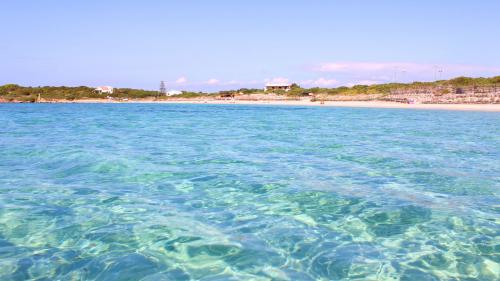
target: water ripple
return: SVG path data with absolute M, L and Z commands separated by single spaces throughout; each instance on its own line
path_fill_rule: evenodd
M 0 191 L 0 280 L 500 280 L 500 137 L 500 117 L 497 113 L 263 106 L 169 105 L 123 104 L 110 105 L 10 104 L 0 106 Z

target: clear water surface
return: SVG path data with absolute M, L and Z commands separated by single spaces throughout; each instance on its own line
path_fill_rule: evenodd
M 500 113 L 376 109 L 217 105 L 107 104 L 0 104 L 0 280 L 500 280 Z

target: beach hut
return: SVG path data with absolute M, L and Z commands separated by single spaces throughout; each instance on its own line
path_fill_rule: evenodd
M 267 83 L 265 86 L 264 90 L 267 92 L 267 91 L 271 91 L 282 90 L 287 92 L 291 90 L 292 84 L 290 83 Z
M 114 88 L 110 86 L 100 86 L 96 88 L 95 87 L 95 91 L 100 94 L 105 93 L 112 94 L 114 92 Z

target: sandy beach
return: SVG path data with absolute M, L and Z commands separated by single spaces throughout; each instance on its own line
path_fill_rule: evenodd
M 471 111 L 477 111 L 500 112 L 500 104 L 409 104 L 380 101 L 336 101 L 312 102 L 308 100 L 230 100 L 208 99 L 180 99 L 160 100 L 158 101 L 150 99 L 137 99 L 124 101 L 96 99 L 87 99 L 83 100 L 75 100 L 71 101 L 67 100 L 50 101 L 54 103 L 156 103 L 179 104 L 224 104 L 247 105 L 268 105 L 291 106 L 308 106 L 331 107 L 380 108 L 408 109 L 431 110 L 448 110 Z

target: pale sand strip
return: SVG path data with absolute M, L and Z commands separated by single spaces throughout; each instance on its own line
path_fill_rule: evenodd
M 161 100 L 163 101 L 145 100 L 113 101 L 97 99 L 89 99 L 85 100 L 63 101 L 54 101 L 57 103 L 157 103 L 180 104 L 225 104 L 248 105 L 279 105 L 302 106 L 338 107 L 381 108 L 413 109 L 432 110 L 450 110 L 473 111 L 481 111 L 500 112 L 500 104 L 408 104 L 379 101 L 326 101 L 322 104 L 319 102 L 313 102 L 306 100 L 260 100 L 256 101 L 246 100 L 226 100 L 204 99 Z

